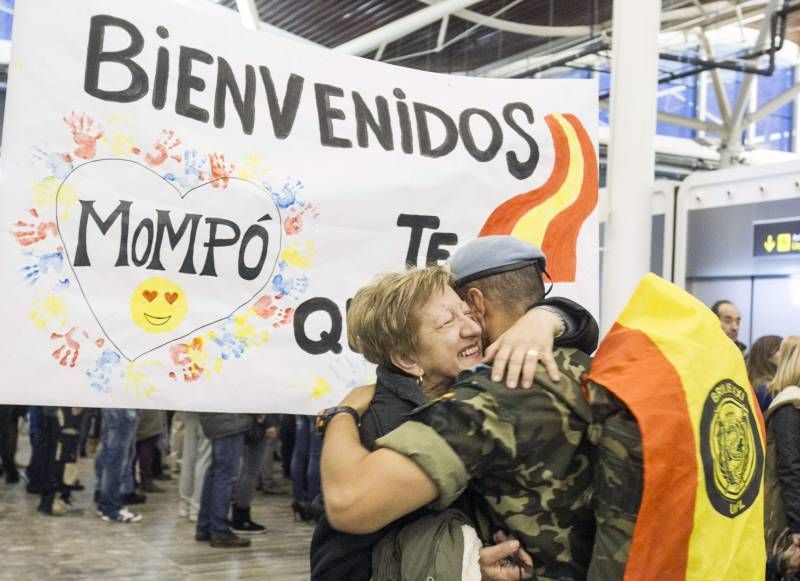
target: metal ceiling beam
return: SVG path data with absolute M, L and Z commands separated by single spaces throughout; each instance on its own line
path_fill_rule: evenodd
M 726 125 L 726 131 L 723 137 L 724 145 L 721 154 L 721 165 L 725 167 L 737 163 L 741 149 L 741 135 L 744 129 L 743 122 L 745 111 L 750 99 L 750 92 L 756 75 L 746 74 L 740 88 L 736 102 Z M 772 16 L 783 3 L 783 0 L 769 0 L 754 49 L 758 51 L 764 48 L 772 29 Z
M 265 22 L 261 20 L 255 0 L 236 0 L 236 5 L 244 27 L 253 30 L 258 30 L 279 36 L 294 41 L 321 47 L 319 44 Z
M 800 83 L 795 83 L 788 90 L 769 101 L 756 111 L 744 117 L 742 126 L 747 127 L 757 122 L 773 113 L 782 107 L 793 101 L 800 93 Z
M 723 129 L 722 125 L 709 121 L 704 121 L 699 119 L 686 117 L 662 112 L 657 112 L 657 120 L 660 122 L 691 129 L 710 132 L 719 132 Z M 609 110 L 609 103 L 606 99 L 599 102 L 599 107 L 605 110 Z
M 482 0 L 443 0 L 443 1 L 408 15 L 336 47 L 332 50 L 342 53 L 356 55 L 363 55 L 377 49 L 383 44 L 389 43 L 428 25 L 456 11 L 477 3 Z
M 451 15 L 470 22 L 502 31 L 531 36 L 545 37 L 587 36 L 592 33 L 592 26 L 547 26 L 526 24 L 498 18 L 470 10 L 463 9 L 451 12 Z M 420 0 L 425 3 L 432 6 L 440 4 L 443 0 Z
M 727 122 L 731 115 L 730 104 L 726 94 L 719 70 L 713 67 L 710 72 L 718 105 L 723 121 Z M 705 30 L 700 30 L 700 36 L 707 60 L 715 61 L 713 49 L 706 33 Z

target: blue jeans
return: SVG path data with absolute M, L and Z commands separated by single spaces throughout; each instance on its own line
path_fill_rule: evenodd
M 230 530 L 226 520 L 231 502 L 233 498 L 233 488 L 238 474 L 243 451 L 245 434 L 243 432 L 234 435 L 212 439 L 211 444 L 211 462 L 205 474 L 197 523 L 197 531 L 207 531 L 214 537 L 224 535 Z
M 98 504 L 99 509 L 105 516 L 116 518 L 123 506 L 121 498 L 123 494 L 132 491 L 132 477 L 130 466 L 138 419 L 137 411 L 132 409 L 102 409 L 101 448 L 96 460 L 96 474 L 98 479 L 100 496 Z
M 320 494 L 320 460 L 322 444 L 322 440 L 316 433 L 313 416 L 296 415 L 295 419 L 296 425 L 295 440 L 290 469 L 292 484 L 293 500 L 311 502 Z

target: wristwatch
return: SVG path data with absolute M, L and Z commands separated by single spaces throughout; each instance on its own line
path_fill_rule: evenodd
M 337 406 L 322 410 L 317 416 L 315 422 L 315 426 L 317 435 L 323 437 L 329 423 L 333 417 L 341 413 L 346 413 L 352 416 L 358 428 L 361 423 L 358 412 L 353 407 L 347 406 Z

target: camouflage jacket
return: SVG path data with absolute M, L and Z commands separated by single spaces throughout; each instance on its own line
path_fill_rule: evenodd
M 581 388 L 581 376 L 589 364 L 589 356 L 573 349 L 559 349 L 554 353 L 563 379 L 554 385 L 544 373 L 537 374 L 534 389 L 512 390 L 490 380 L 490 368 L 483 366 L 459 375 L 450 392 L 415 411 L 410 420 L 376 442 L 377 446 L 394 450 L 413 459 L 437 485 L 439 492 L 434 508 L 441 509 L 453 502 L 469 484 L 484 497 L 494 520 L 510 534 L 516 537 L 533 557 L 537 579 L 585 579 L 591 555 L 595 525 L 591 505 L 593 472 L 590 462 L 592 444 L 589 440 L 591 413 Z

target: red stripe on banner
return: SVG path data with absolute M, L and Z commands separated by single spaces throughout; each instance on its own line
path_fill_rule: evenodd
M 556 119 L 549 115 L 544 118 L 552 135 L 554 150 L 554 164 L 552 173 L 545 183 L 538 188 L 515 196 L 498 206 L 491 214 L 480 231 L 479 236 L 496 235 L 506 235 L 510 234 L 518 221 L 532 209 L 557 193 L 566 178 L 570 164 L 570 152 L 568 139 L 564 130 Z
M 685 579 L 690 537 L 693 527 L 697 482 L 697 461 L 695 440 L 684 389 L 679 374 L 650 338 L 643 332 L 626 328 L 616 323 L 601 344 L 593 363 L 589 379 L 603 386 L 625 402 L 635 417 L 641 430 L 644 455 L 644 486 L 642 502 L 637 520 L 625 575 L 626 580 L 660 579 L 671 580 Z
M 571 282 L 575 280 L 576 268 L 577 238 L 585 220 L 596 207 L 598 196 L 598 169 L 594 146 L 590 137 L 579 120 L 573 114 L 564 114 L 565 118 L 575 130 L 579 141 L 584 164 L 582 184 L 581 190 L 575 202 L 554 217 L 547 227 L 541 248 L 548 261 L 548 272 L 553 282 Z

